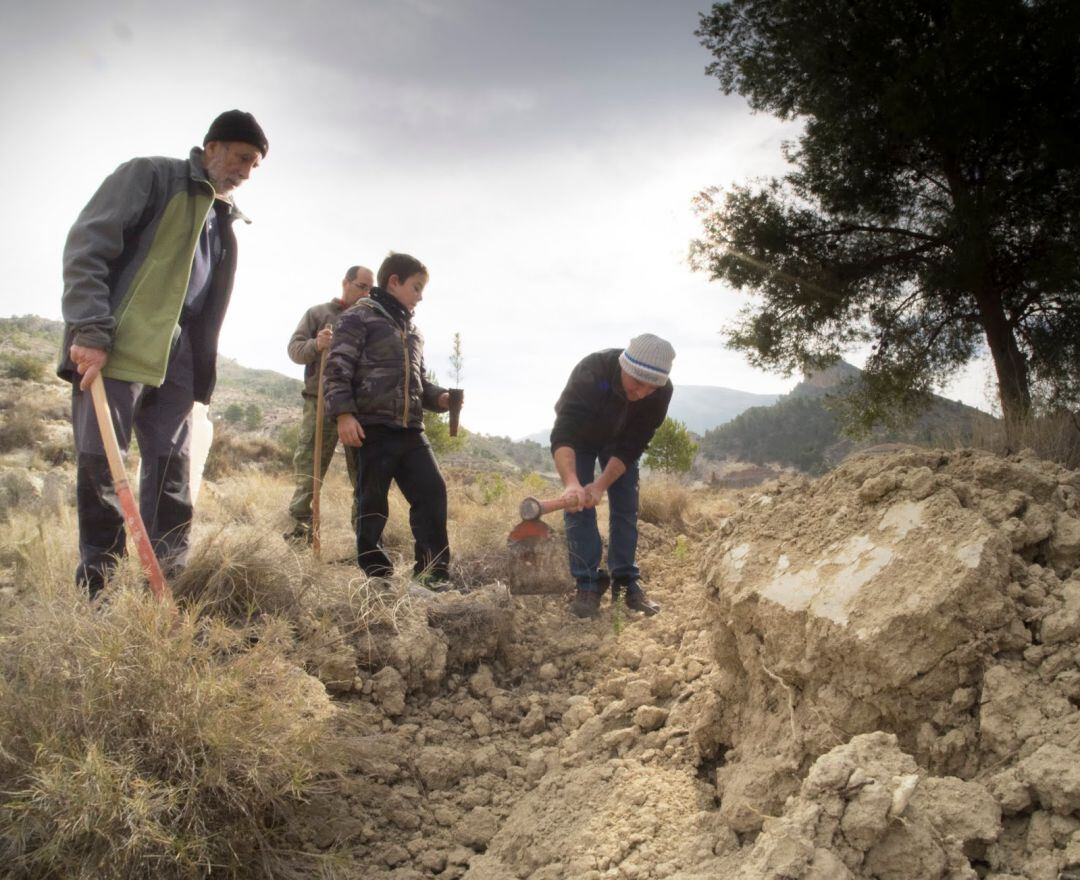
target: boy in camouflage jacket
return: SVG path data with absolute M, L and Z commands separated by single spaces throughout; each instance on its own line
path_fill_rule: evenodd
M 422 298 L 428 279 L 427 269 L 415 257 L 394 252 L 381 264 L 372 294 L 343 313 L 336 324 L 324 374 L 324 394 L 327 414 L 335 420 L 342 443 L 358 449 L 356 537 L 358 564 L 369 576 L 388 576 L 394 568 L 380 542 L 388 514 L 388 494 L 391 481 L 396 481 L 410 506 L 409 519 L 415 542 L 415 575 L 432 584 L 445 584 L 449 579 L 450 555 L 447 534 L 447 489 L 423 430 L 423 409 L 444 413 L 449 407 L 449 392 L 427 380 L 423 357 L 423 338 L 412 322 L 413 311 Z

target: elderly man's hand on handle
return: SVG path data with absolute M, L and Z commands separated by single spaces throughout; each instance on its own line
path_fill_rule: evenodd
M 72 344 L 69 349 L 69 355 L 79 374 L 83 377 L 80 383 L 80 389 L 84 391 L 89 390 L 91 384 L 104 367 L 108 359 L 108 353 L 101 349 L 93 348 Z

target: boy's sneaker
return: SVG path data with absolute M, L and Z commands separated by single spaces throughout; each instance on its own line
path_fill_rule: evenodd
M 580 618 L 592 618 L 598 614 L 602 595 L 600 591 L 591 589 L 578 588 L 576 595 L 570 606 L 571 613 Z

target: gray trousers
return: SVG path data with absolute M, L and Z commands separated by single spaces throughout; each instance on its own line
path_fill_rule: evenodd
M 182 332 L 174 343 L 164 383 L 158 388 L 112 379 L 105 379 L 105 388 L 119 445 L 126 454 L 134 431 L 141 458 L 139 489 L 140 514 L 166 576 L 186 563 L 193 510 L 189 486 L 191 413 L 194 400 L 192 351 L 188 335 Z M 90 394 L 79 390 L 77 383 L 73 384 L 72 419 L 77 457 L 77 507 L 80 535 L 80 560 L 75 579 L 94 596 L 101 589 L 117 558 L 126 552 L 124 519 L 113 485 Z

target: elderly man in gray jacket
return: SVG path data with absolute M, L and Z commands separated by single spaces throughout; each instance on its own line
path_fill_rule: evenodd
M 188 158 L 138 157 L 119 166 L 98 188 L 71 228 L 63 254 L 64 288 L 61 307 L 65 325 L 59 375 L 72 382 L 72 418 L 77 456 L 77 505 L 80 535 L 80 563 L 75 577 L 94 597 L 125 548 L 124 520 L 112 481 L 89 394 L 90 384 L 101 374 L 120 444 L 125 452 L 134 432 L 141 452 L 140 512 L 166 573 L 186 562 L 193 509 L 189 488 L 191 415 L 193 401 L 208 403 L 215 384 L 218 337 L 231 294 L 238 256 L 233 221 L 246 218 L 234 206 L 232 195 L 268 153 L 268 138 L 250 113 L 232 109 L 219 115 Z
M 303 392 L 303 415 L 293 463 L 296 487 L 288 509 L 294 523 L 293 529 L 284 535 L 286 540 L 311 543 L 312 504 L 313 500 L 315 436 L 319 365 L 323 351 L 328 351 L 333 335 L 333 325 L 344 311 L 369 295 L 375 281 L 373 272 L 364 266 L 350 266 L 342 282 L 341 297 L 309 308 L 301 319 L 288 344 L 288 353 L 291 361 L 306 366 Z M 335 420 L 325 416 L 322 434 L 319 480 L 324 479 L 336 447 L 338 436 Z M 345 446 L 345 458 L 351 485 L 356 486 L 356 448 Z M 355 521 L 356 507 L 353 503 L 353 517 Z

